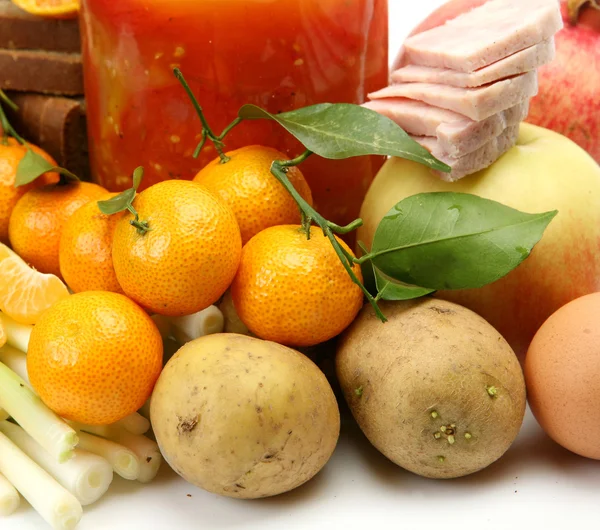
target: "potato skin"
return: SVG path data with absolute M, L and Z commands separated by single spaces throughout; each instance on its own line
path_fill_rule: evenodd
M 310 479 L 327 463 L 336 446 L 340 429 L 339 409 L 332 390 L 324 375 L 313 362 L 299 352 L 272 342 L 237 334 L 217 334 L 200 338 L 184 345 L 165 367 L 156 385 L 151 402 L 151 422 L 162 453 L 173 469 L 187 481 L 204 489 L 225 496 L 249 499 L 272 496 L 294 489 Z
M 502 456 L 516 438 L 522 424 L 525 410 L 525 384 L 520 364 L 510 346 L 494 328 L 482 318 L 464 307 L 442 300 L 424 298 L 416 301 L 400 302 L 382 302 L 380 305 L 389 322 L 381 324 L 370 305 L 366 306 L 341 338 L 336 358 L 336 369 L 344 395 L 355 418 L 366 436 L 377 449 L 398 465 L 414 473 L 431 478 L 455 478 L 475 472 L 487 466 Z

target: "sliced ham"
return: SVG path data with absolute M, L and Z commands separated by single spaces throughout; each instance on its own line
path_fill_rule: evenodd
M 372 100 L 385 98 L 400 97 L 420 101 L 461 114 L 475 121 L 481 121 L 493 115 L 516 105 L 525 99 L 529 99 L 538 93 L 537 71 L 533 71 L 477 88 L 462 88 L 430 83 L 405 83 L 392 85 L 369 95 Z
M 362 105 L 391 119 L 411 135 L 435 137 L 442 153 L 454 157 L 463 156 L 476 150 L 503 132 L 507 127 L 518 124 L 527 117 L 529 106 L 529 100 L 524 101 L 515 106 L 500 112 L 482 121 L 477 122 L 451 111 L 432 106 L 422 102 L 399 98 L 391 98 L 370 101 Z
M 477 150 L 462 157 L 456 158 L 443 154 L 437 139 L 433 137 L 413 136 L 413 139 L 430 151 L 432 155 L 448 165 L 451 169 L 451 173 L 435 172 L 444 180 L 452 182 L 488 167 L 507 151 L 516 144 L 519 130 L 519 125 L 515 125 L 509 127 L 498 136 L 493 139 Z
M 491 0 L 480 6 L 450 20 L 443 25 L 410 37 L 405 42 L 404 47 L 408 63 L 438 68 L 447 68 L 470 73 L 496 62 L 524 49 L 538 44 L 551 37 L 563 27 L 559 0 Z
M 506 128 L 517 125 L 527 117 L 529 109 L 529 98 L 513 107 L 495 114 L 484 120 L 477 122 L 464 117 L 459 121 L 441 123 L 437 130 L 437 138 L 442 153 L 454 157 L 461 157 L 478 149 L 491 140 L 502 133 Z
M 391 119 L 407 132 L 414 135 L 423 136 L 436 136 L 439 126 L 444 122 L 473 121 L 452 111 L 429 105 L 423 102 L 402 98 L 390 97 L 366 102 L 362 105 L 375 111 Z
M 554 37 L 520 51 L 472 73 L 466 73 L 449 69 L 415 65 L 408 65 L 392 73 L 391 78 L 394 83 L 414 82 L 443 84 L 458 87 L 477 87 L 520 74 L 532 71 L 552 61 L 555 55 Z

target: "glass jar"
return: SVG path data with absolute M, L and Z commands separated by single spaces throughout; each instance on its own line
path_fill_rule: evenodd
M 232 121 L 243 104 L 251 102 L 275 113 L 323 102 L 363 103 L 367 94 L 388 84 L 388 39 L 387 0 L 83 0 L 82 17 L 84 70 L 92 176 L 99 183 L 114 191 L 130 188 L 132 170 L 142 164 L 146 169 L 143 187 L 170 178 L 190 179 L 217 154 L 209 144 L 196 160 L 192 155 L 200 138 L 201 126 L 192 106 L 171 70 L 179 66 L 200 102 L 215 133 Z M 364 157 L 340 161 L 330 161 L 312 157 L 301 168 L 311 186 L 317 209 L 330 220 L 343 224 L 357 217 L 364 194 L 382 162 L 381 157 Z M 266 120 L 240 124 L 226 139 L 226 150 L 252 144 L 270 145 L 293 157 L 302 152 L 301 146 L 278 126 Z

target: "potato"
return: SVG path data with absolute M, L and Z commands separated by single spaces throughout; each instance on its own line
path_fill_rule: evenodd
M 215 334 L 197 339 L 184 345 L 166 365 L 152 394 L 150 416 L 156 438 L 164 457 L 174 470 L 187 481 L 211 492 L 232 497 L 251 499 L 276 495 L 298 487 L 318 473 L 331 457 L 339 437 L 340 425 L 339 410 L 333 392 L 324 375 L 313 362 L 299 352 L 272 342 L 237 334 Z
M 522 424 L 525 410 L 525 384 L 520 364 L 510 346 L 490 324 L 466 308 L 443 300 L 425 298 L 417 301 L 403 302 L 381 302 L 381 307 L 389 321 L 383 325 L 370 306 L 366 306 L 340 340 L 336 360 L 336 369 L 344 395 L 358 424 L 372 444 L 393 462 L 414 473 L 431 478 L 453 478 L 469 474 L 484 468 L 502 456 L 516 438 Z

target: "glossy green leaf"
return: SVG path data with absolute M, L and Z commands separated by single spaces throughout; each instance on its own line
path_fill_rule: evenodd
M 496 202 L 473 195 L 461 193 L 437 192 L 411 196 L 397 204 L 382 220 L 375 234 L 372 246 L 371 257 L 375 267 L 395 280 L 436 290 L 476 288 L 494 282 L 507 274 L 528 257 L 535 244 L 540 240 L 547 226 L 556 215 L 556 211 L 537 214 L 524 213 Z
M 32 182 L 45 173 L 51 171 L 57 171 L 58 168 L 54 166 L 41 156 L 30 149 L 28 149 L 18 165 L 15 182 L 15 186 L 22 186 Z
M 135 169 L 133 173 L 133 188 L 136 192 L 137 191 L 142 181 L 144 173 L 144 168 L 140 166 Z
M 101 212 L 107 215 L 115 214 L 127 210 L 135 197 L 137 191 L 133 188 L 130 188 L 115 196 L 107 200 L 102 201 L 98 201 L 98 206 Z
M 364 284 L 368 287 L 372 295 L 380 299 L 391 301 L 409 300 L 431 294 L 434 290 L 414 286 L 395 281 L 388 276 L 384 274 L 378 269 L 374 267 L 372 261 L 368 260 L 361 263 Z M 358 241 L 358 246 L 362 252 L 361 256 L 369 254 L 368 250 L 362 241 Z
M 122 192 L 118 195 L 107 200 L 102 201 L 98 201 L 98 205 L 101 212 L 107 215 L 110 215 L 122 212 L 129 209 L 131 207 L 143 178 L 144 170 L 141 166 L 135 169 L 132 177 L 133 187 Z
M 301 108 L 293 111 L 279 114 L 272 114 L 254 105 L 244 105 L 240 110 L 238 116 L 246 120 L 257 119 L 269 119 L 277 122 L 300 141 L 307 149 L 325 158 L 340 159 L 365 155 L 383 155 L 399 157 L 415 161 L 437 170 L 450 171 L 449 167 L 435 158 L 424 148 L 416 142 L 393 121 L 370 109 L 356 105 L 343 103 L 333 104 L 325 103 Z
M 410 300 L 428 295 L 436 291 L 433 289 L 424 288 L 396 281 L 391 278 L 375 267 L 373 265 L 373 271 L 379 299 L 390 301 Z
M 15 181 L 15 186 L 18 187 L 31 183 L 45 173 L 50 172 L 56 172 L 69 180 L 79 181 L 78 177 L 66 169 L 53 165 L 40 155 L 31 149 L 27 149 L 26 153 L 19 163 L 17 170 Z

